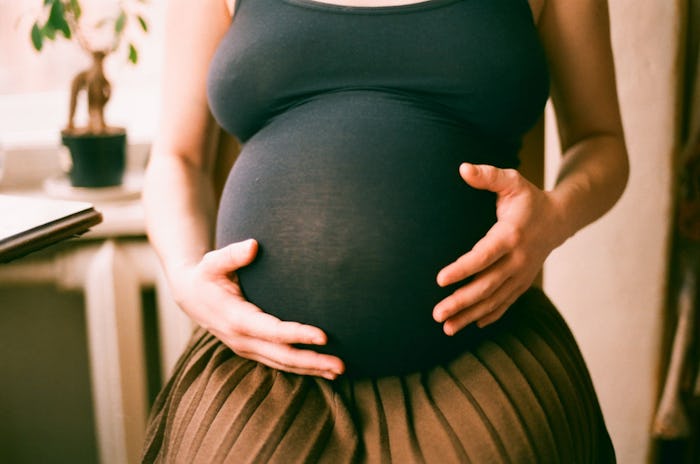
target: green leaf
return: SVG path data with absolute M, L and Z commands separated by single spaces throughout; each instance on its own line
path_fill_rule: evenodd
M 142 30 L 145 32 L 148 32 L 148 25 L 146 21 L 142 16 L 138 15 L 137 14 L 137 18 Z
M 71 39 L 72 35 L 70 28 L 67 22 L 64 20 L 61 24 L 60 30 L 66 39 Z
M 78 20 L 82 14 L 82 10 L 80 4 L 78 0 L 70 0 L 69 6 L 76 20 Z
M 47 6 L 54 3 L 57 0 L 44 0 L 44 5 Z
M 52 27 L 57 30 L 61 29 L 61 23 L 65 21 L 63 4 L 59 1 L 56 1 L 52 4 L 47 24 L 51 24 Z
M 43 36 L 37 22 L 35 22 L 31 29 L 31 40 L 34 47 L 37 51 L 41 51 L 43 44 Z
M 46 36 L 53 40 L 54 31 L 59 31 L 63 34 L 65 38 L 70 39 L 72 35 L 69 25 L 67 22 L 65 17 L 66 13 L 64 6 L 60 1 L 55 1 L 52 6 L 46 26 L 50 26 L 50 28 L 45 28 Z
M 44 25 L 44 26 L 41 30 L 42 35 L 46 38 L 50 40 L 55 40 L 56 30 L 51 24 L 48 23 Z
M 120 34 L 123 30 L 126 24 L 127 17 L 125 11 L 121 10 L 119 15 L 115 22 L 115 26 L 114 26 L 116 34 Z
M 138 53 L 135 47 L 132 43 L 129 43 L 128 50 L 129 50 L 129 54 L 128 59 L 131 63 L 136 64 L 138 61 Z

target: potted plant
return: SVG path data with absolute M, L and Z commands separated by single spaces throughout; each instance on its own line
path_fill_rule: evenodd
M 61 132 L 62 143 L 70 150 L 72 164 L 69 174 L 71 185 L 78 187 L 101 187 L 116 186 L 122 183 L 126 162 L 126 130 L 122 127 L 113 127 L 105 124 L 104 109 L 110 97 L 111 87 L 104 71 L 104 60 L 117 51 L 125 48 L 129 62 L 136 64 L 138 60 L 138 51 L 133 41 L 125 41 L 127 24 L 133 22 L 144 33 L 148 32 L 148 25 L 138 4 L 144 4 L 148 0 L 121 0 L 116 3 L 115 13 L 88 25 L 84 18 L 80 0 L 42 0 L 41 12 L 31 27 L 31 41 L 36 51 L 41 51 L 45 42 L 54 40 L 61 35 L 67 40 L 74 41 L 91 59 L 91 66 L 75 75 L 71 84 L 69 117 L 66 126 Z M 85 126 L 76 126 L 74 119 L 78 100 L 83 92 L 86 96 L 88 121 Z M 94 38 L 97 34 L 103 38 L 101 45 L 94 45 Z

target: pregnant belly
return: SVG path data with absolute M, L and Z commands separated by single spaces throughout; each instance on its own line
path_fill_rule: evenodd
M 462 128 L 446 123 L 427 111 L 407 106 L 405 102 L 366 94 L 353 94 L 352 98 L 329 97 L 294 108 L 268 124 L 246 143 L 225 185 L 217 223 L 217 246 L 253 237 L 261 244 L 257 259 L 238 273 L 245 297 L 276 317 L 318 326 L 328 334 L 329 344 L 317 350 L 337 355 L 346 362 L 348 375 L 383 375 L 406 372 L 432 365 L 456 353 L 467 334 L 448 338 L 431 316 L 433 306 L 453 290 L 436 286 L 437 271 L 469 249 L 495 221 L 495 198 L 492 193 L 473 190 L 460 179 L 457 168 L 462 161 L 483 162 L 503 161 Z

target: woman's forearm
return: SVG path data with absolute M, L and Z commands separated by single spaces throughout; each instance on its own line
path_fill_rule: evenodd
M 566 150 L 557 178 L 555 186 L 549 193 L 555 204 L 560 218 L 561 230 L 557 231 L 560 244 L 584 227 L 599 218 L 609 210 L 621 196 L 625 188 L 629 173 L 627 153 L 623 137 L 615 134 L 601 134 L 583 139 Z
M 231 19 L 222 0 L 202 0 L 194 2 L 186 0 L 167 1 L 165 39 L 168 46 L 165 53 L 159 126 L 146 173 L 143 199 L 146 215 L 146 227 L 149 238 L 171 279 L 174 270 L 200 261 L 205 252 L 211 249 L 216 206 L 211 177 L 215 160 L 215 147 L 218 142 L 217 127 L 209 110 L 206 92 L 206 80 L 210 62 L 220 41 L 230 26 Z
M 143 198 L 143 202 L 146 214 L 146 229 L 151 243 L 159 257 L 169 277 L 178 269 L 199 262 L 204 254 L 213 248 L 213 229 L 216 211 L 215 197 L 210 176 L 198 166 L 188 162 L 183 157 L 167 155 L 159 155 L 156 148 L 147 168 Z

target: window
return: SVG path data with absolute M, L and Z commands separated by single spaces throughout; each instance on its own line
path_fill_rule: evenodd
M 55 41 L 47 43 L 41 53 L 35 52 L 30 41 L 30 30 L 37 12 L 41 9 L 42 0 L 0 0 L 0 144 L 8 151 L 36 146 L 43 147 L 58 145 L 60 131 L 67 122 L 69 91 L 72 77 L 90 64 L 90 58 L 72 42 L 65 41 L 62 37 Z M 130 142 L 149 143 L 156 125 L 163 40 L 163 20 L 166 0 L 150 0 L 145 7 L 145 15 L 148 19 L 149 33 L 136 36 L 140 62 L 135 67 L 128 62 L 124 50 L 112 55 L 105 61 L 106 71 L 112 85 L 112 94 L 106 109 L 107 124 L 127 127 Z M 116 11 L 117 0 L 82 0 L 85 19 L 102 17 L 111 8 Z M 86 112 L 84 96 L 78 103 L 77 122 L 84 120 Z

